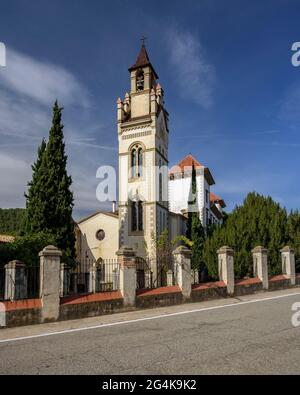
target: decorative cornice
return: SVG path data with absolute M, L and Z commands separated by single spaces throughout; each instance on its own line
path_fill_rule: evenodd
M 152 131 L 150 130 L 146 131 L 145 131 L 137 133 L 127 135 L 127 134 L 122 135 L 122 140 L 136 139 L 136 138 L 148 136 L 152 134 Z M 141 129 L 141 127 L 135 127 L 137 128 L 132 128 L 125 131 L 122 132 L 125 132 L 133 130 Z M 147 127 L 149 125 L 144 125 L 146 126 L 142 127 L 143 129 Z

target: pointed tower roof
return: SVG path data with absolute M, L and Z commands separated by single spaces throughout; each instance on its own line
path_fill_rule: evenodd
M 153 67 L 150 61 L 146 48 L 144 43 L 143 43 L 138 56 L 134 65 L 133 65 L 129 68 L 129 72 L 130 72 L 142 67 L 150 66 L 155 75 L 155 78 L 158 79 L 158 76 Z

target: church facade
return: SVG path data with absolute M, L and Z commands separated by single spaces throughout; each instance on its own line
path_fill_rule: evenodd
M 130 78 L 130 92 L 126 93 L 124 99 L 119 98 L 117 102 L 117 112 L 119 155 L 119 194 L 118 209 L 111 212 L 98 212 L 82 220 L 77 223 L 77 255 L 81 260 L 92 259 L 96 261 L 115 258 L 117 249 L 125 245 L 131 247 L 140 258 L 156 258 L 155 241 L 164 230 L 168 230 L 169 238 L 173 239 L 177 236 L 185 234 L 188 205 L 191 193 L 192 167 L 196 168 L 197 188 L 197 202 L 201 220 L 205 227 L 212 223 L 221 223 L 223 217 L 222 210 L 225 206 L 224 201 L 211 193 L 210 187 L 214 184 L 214 180 L 208 168 L 203 165 L 190 155 L 183 159 L 180 163 L 169 170 L 168 148 L 169 144 L 169 115 L 165 107 L 164 92 L 158 81 L 158 76 L 150 60 L 144 44 L 143 44 L 135 64 L 129 68 Z

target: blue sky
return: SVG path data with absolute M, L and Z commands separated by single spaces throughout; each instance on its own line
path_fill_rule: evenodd
M 23 207 L 26 184 L 31 176 L 30 164 L 35 160 L 37 146 L 43 136 L 47 136 L 50 125 L 52 104 L 56 97 L 64 107 L 64 122 L 70 173 L 73 177 L 75 198 L 75 217 L 83 215 L 103 207 L 95 198 L 97 182 L 96 169 L 105 163 L 117 167 L 116 99 L 129 89 L 128 67 L 134 63 L 140 47 L 140 37 L 146 35 L 148 52 L 165 91 L 167 108 L 170 114 L 170 166 L 191 152 L 200 162 L 209 167 L 216 181 L 214 191 L 225 199 L 229 210 L 241 202 L 247 193 L 254 190 L 271 196 L 289 209 L 300 208 L 299 158 L 300 82 L 300 69 L 291 65 L 291 45 L 300 39 L 299 19 L 300 2 L 291 0 L 254 1 L 234 0 L 217 0 L 153 1 L 85 0 L 0 0 L 0 39 L 7 47 L 7 67 L 0 70 L 0 207 Z

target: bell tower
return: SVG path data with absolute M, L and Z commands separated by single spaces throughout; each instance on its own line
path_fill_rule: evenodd
M 118 98 L 117 105 L 119 157 L 119 246 L 127 245 L 133 248 L 139 257 L 150 257 L 155 258 L 156 253 L 153 241 L 163 230 L 168 229 L 168 143 L 169 136 L 168 121 L 168 114 L 164 105 L 164 92 L 157 80 L 158 76 L 150 61 L 145 45 L 144 39 L 135 64 L 129 68 L 130 78 L 130 92 L 125 94 L 124 99 Z

